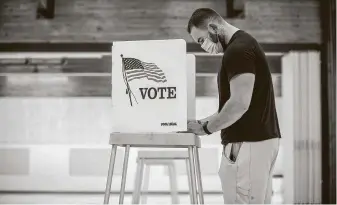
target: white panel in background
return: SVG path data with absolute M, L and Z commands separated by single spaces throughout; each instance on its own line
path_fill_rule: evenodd
M 85 147 L 83 148 L 71 148 L 69 155 L 69 175 L 73 177 L 106 177 L 108 168 L 108 162 L 110 158 L 111 148 L 101 148 Z M 122 173 L 122 169 L 124 156 L 124 150 L 118 148 L 116 154 L 115 160 L 114 175 L 119 175 Z
M 103 97 L 87 98 L 78 97 L 68 98 L 16 98 L 4 98 L 0 99 L 0 143 L 21 145 L 40 144 L 94 144 L 108 145 L 109 135 L 112 131 L 111 125 L 112 121 L 112 114 L 111 99 Z
M 187 99 L 186 54 L 186 41 L 178 39 L 176 40 L 127 41 L 123 42 L 115 42 L 112 48 L 112 84 L 113 132 L 127 132 L 131 133 L 144 132 L 159 132 L 182 131 L 187 129 Z
M 23 148 L 5 148 L 0 147 L 0 175 L 5 175 L 3 176 L 10 175 L 29 175 L 30 169 L 29 162 L 30 164 L 30 154 L 29 149 Z
M 31 175 L 36 176 L 53 177 L 68 176 L 68 170 L 69 148 L 64 146 L 52 145 L 46 146 L 35 146 L 30 149 L 30 157 L 31 161 L 30 163 L 31 171 Z M 40 181 L 35 182 L 40 184 Z
M 195 119 L 196 117 L 196 72 L 196 59 L 195 55 L 191 54 L 187 54 L 186 62 L 187 66 L 186 65 L 187 69 L 187 119 Z

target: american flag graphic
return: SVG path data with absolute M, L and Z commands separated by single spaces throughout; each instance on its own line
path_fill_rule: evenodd
M 136 79 L 146 78 L 149 80 L 157 82 L 167 82 L 164 72 L 155 64 L 153 63 L 142 62 L 141 60 L 134 58 L 122 58 L 124 66 L 124 69 L 127 81 L 129 82 Z

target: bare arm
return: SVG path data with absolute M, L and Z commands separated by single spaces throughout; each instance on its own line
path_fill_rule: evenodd
M 215 113 L 207 117 L 200 120 L 198 120 L 202 123 L 206 123 L 204 122 L 209 121 L 212 119 L 217 115 L 218 115 L 218 112 Z
M 233 77 L 230 81 L 230 86 L 231 96 L 219 113 L 210 119 L 207 126 L 208 130 L 213 133 L 226 128 L 230 126 L 242 117 L 244 113 L 248 110 L 251 100 L 254 84 L 255 79 L 255 75 L 251 73 L 243 73 L 245 74 L 240 74 Z

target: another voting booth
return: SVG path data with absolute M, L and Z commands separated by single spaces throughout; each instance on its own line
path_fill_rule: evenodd
M 109 142 L 112 147 L 104 200 L 104 204 L 108 204 L 109 200 L 117 147 L 118 146 L 124 147 L 125 151 L 121 185 L 119 203 L 123 205 L 129 153 L 131 147 L 166 148 L 186 148 L 188 152 L 189 178 L 191 189 L 191 203 L 195 204 L 199 203 L 204 204 L 198 149 L 201 146 L 199 137 L 191 133 L 181 133 L 187 129 L 187 119 L 195 119 L 195 57 L 190 54 L 186 55 L 186 41 L 179 39 L 172 40 L 131 41 L 121 42 L 114 42 L 112 49 L 112 86 L 113 128 L 114 132 L 111 133 Z M 137 194 L 141 190 L 135 190 Z

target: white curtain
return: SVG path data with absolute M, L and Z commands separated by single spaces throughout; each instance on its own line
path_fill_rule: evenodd
M 284 149 L 284 184 L 283 188 L 284 194 L 284 203 L 320 203 L 321 201 L 321 115 L 320 56 L 319 52 L 313 51 L 305 52 L 291 52 L 285 55 L 282 59 L 282 79 L 283 129 L 282 129 Z

